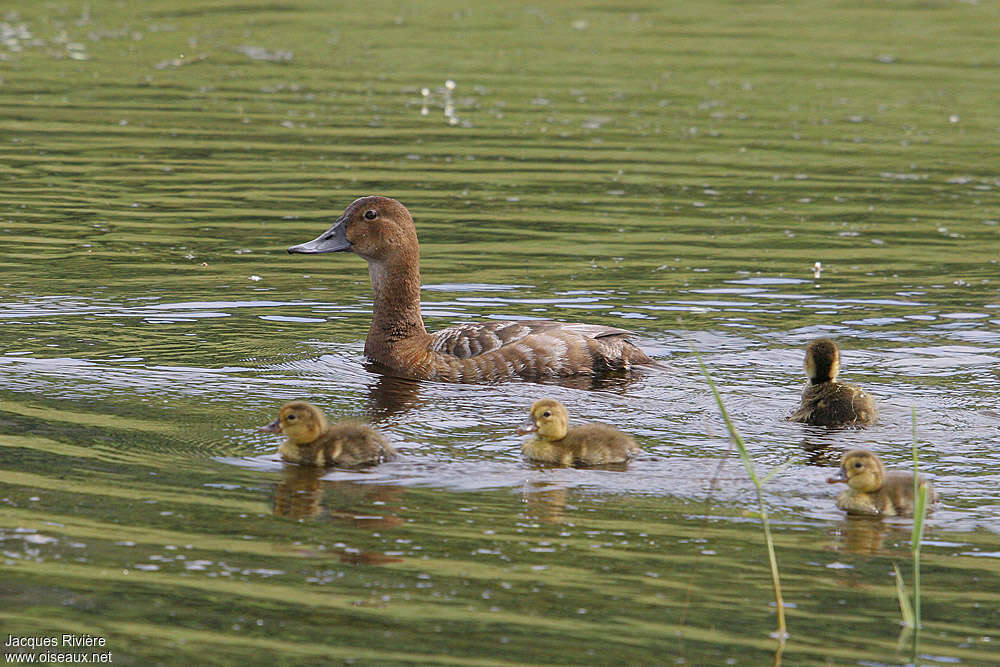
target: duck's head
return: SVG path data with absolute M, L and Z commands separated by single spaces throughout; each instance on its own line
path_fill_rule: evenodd
M 277 419 L 259 430 L 263 432 L 284 434 L 292 444 L 307 444 L 313 442 L 326 430 L 328 425 L 325 416 L 316 406 L 304 401 L 294 401 L 286 404 L 281 408 Z
M 807 346 L 804 363 L 805 372 L 813 385 L 834 380 L 839 372 L 839 350 L 835 342 L 828 338 L 821 338 L 813 341 Z
M 882 487 L 884 478 L 884 469 L 880 458 L 873 452 L 863 449 L 853 449 L 843 455 L 839 472 L 834 476 L 827 479 L 828 483 L 846 482 L 852 489 L 862 492 L 873 492 Z
M 311 241 L 288 248 L 288 253 L 313 254 L 333 252 L 353 252 L 370 261 L 391 258 L 394 253 L 411 250 L 417 247 L 416 233 L 411 215 L 401 203 L 391 198 L 380 196 L 366 196 L 354 201 L 324 234 Z
M 533 432 L 537 432 L 538 437 L 545 440 L 561 440 L 566 436 L 568 428 L 568 413 L 563 404 L 556 400 L 547 398 L 536 401 L 532 406 L 529 419 L 518 428 L 518 433 L 522 435 Z

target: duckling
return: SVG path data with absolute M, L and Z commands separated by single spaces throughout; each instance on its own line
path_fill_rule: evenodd
M 863 449 L 853 449 L 843 455 L 839 472 L 834 476 L 827 479 L 829 483 L 846 482 L 850 488 L 838 494 L 836 502 L 838 508 L 852 514 L 863 514 L 881 516 L 912 515 L 914 507 L 914 478 L 912 473 L 900 471 L 885 471 L 881 459 L 873 452 Z M 930 482 L 921 476 L 920 485 L 928 488 L 928 503 L 934 503 L 936 494 Z
M 429 335 L 422 319 L 420 304 L 419 246 L 413 219 L 404 205 L 389 197 L 367 196 L 352 202 L 329 230 L 314 240 L 288 248 L 288 253 L 313 254 L 333 252 L 353 252 L 367 261 L 373 292 L 373 317 L 365 345 L 365 357 L 394 373 L 405 377 L 456 382 L 486 382 L 518 376 L 528 378 L 591 375 L 608 370 L 628 370 L 635 364 L 658 365 L 629 340 L 635 335 L 627 330 L 606 326 L 538 320 L 459 324 Z
M 567 466 L 576 464 L 588 466 L 627 462 L 633 456 L 641 451 L 632 438 L 611 426 L 598 423 L 569 427 L 567 410 L 563 404 L 553 398 L 537 400 L 532 406 L 530 418 L 518 429 L 518 434 L 536 433 L 535 437 L 523 443 L 523 452 L 529 458 L 536 461 Z
M 331 425 L 317 407 L 305 401 L 293 401 L 282 406 L 277 419 L 258 430 L 271 433 L 282 433 L 288 438 L 279 446 L 279 452 L 284 460 L 305 465 L 328 466 L 334 465 L 347 466 L 372 465 L 394 458 L 397 454 L 382 435 L 368 425 L 357 422 L 347 421 Z
M 792 421 L 821 426 L 838 426 L 845 425 L 864 426 L 873 424 L 877 420 L 878 412 L 872 396 L 859 387 L 836 381 L 840 365 L 838 347 L 832 339 L 821 338 L 813 341 L 807 346 L 804 363 L 804 367 L 810 382 L 803 391 L 800 404 L 797 410 L 786 419 Z

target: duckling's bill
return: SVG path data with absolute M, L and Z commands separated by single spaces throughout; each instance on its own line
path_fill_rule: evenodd
M 845 469 L 842 467 L 838 469 L 836 474 L 828 478 L 827 482 L 831 484 L 835 483 L 844 482 L 844 483 L 848 482 L 848 477 Z
M 516 432 L 520 435 L 525 435 L 529 433 L 535 432 L 538 430 L 538 426 L 533 416 L 532 416 L 518 427 Z
M 282 432 L 280 421 L 280 419 L 275 419 L 274 421 L 266 425 L 259 428 L 258 432 L 272 433 L 277 434 Z

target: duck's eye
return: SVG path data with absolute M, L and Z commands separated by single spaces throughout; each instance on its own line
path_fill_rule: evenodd
M 854 464 L 854 468 L 859 469 L 863 467 L 863 463 L 860 461 L 856 461 Z
M 546 418 L 551 417 L 551 413 L 550 411 L 546 411 L 541 415 Z
M 296 415 L 292 414 L 291 414 L 286 417 L 287 421 L 293 421 L 296 419 Z
M 373 209 L 368 209 L 364 214 L 364 218 L 369 221 L 376 219 L 378 215 L 377 211 Z

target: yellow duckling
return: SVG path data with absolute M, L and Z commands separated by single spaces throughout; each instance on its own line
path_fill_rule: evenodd
M 523 452 L 529 458 L 536 461 L 566 466 L 573 465 L 598 465 L 627 462 L 630 458 L 641 451 L 632 438 L 613 427 L 598 423 L 569 427 L 567 411 L 563 404 L 554 399 L 542 399 L 532 404 L 530 417 L 518 430 L 518 434 L 536 433 L 535 437 L 523 443 Z
M 873 424 L 879 415 L 872 396 L 859 387 L 835 381 L 840 367 L 839 350 L 834 340 L 822 338 L 811 341 L 806 350 L 804 366 L 810 382 L 803 391 L 799 407 L 787 420 L 821 426 L 839 426 L 846 425 L 863 426 Z
M 396 453 L 383 436 L 370 426 L 357 422 L 348 421 L 330 425 L 323 414 L 316 406 L 304 401 L 295 401 L 286 404 L 281 408 L 277 419 L 259 430 L 264 432 L 283 433 L 287 438 L 278 449 L 284 460 L 305 465 L 328 466 L 334 465 L 347 466 L 372 465 L 394 458 Z
M 843 455 L 839 472 L 828 479 L 829 483 L 846 482 L 850 488 L 838 494 L 836 502 L 838 508 L 852 514 L 863 514 L 881 516 L 912 515 L 914 507 L 914 479 L 912 473 L 900 471 L 885 471 L 881 460 L 875 453 L 864 449 L 853 449 Z M 933 503 L 936 498 L 936 494 L 930 482 L 921 477 L 920 484 L 928 489 L 928 503 Z

